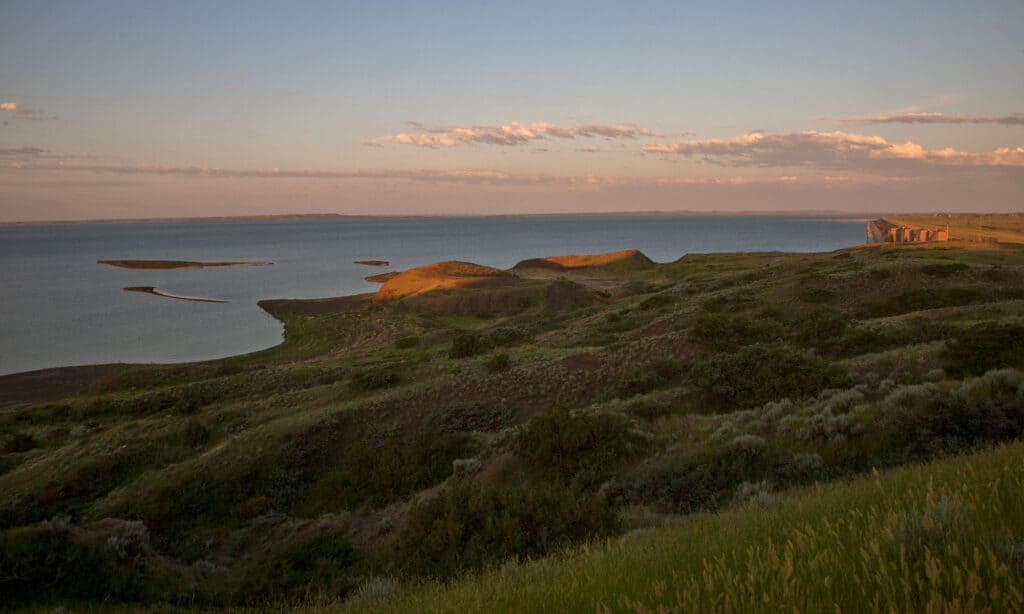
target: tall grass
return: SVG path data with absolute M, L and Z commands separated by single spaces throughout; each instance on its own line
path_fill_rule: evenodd
M 923 611 L 934 612 L 1022 611 L 1024 603 L 1024 445 L 1018 442 L 984 452 L 875 474 L 852 482 L 821 485 L 787 493 L 779 504 L 768 508 L 748 503 L 719 514 L 695 515 L 669 526 L 632 532 L 624 537 L 531 562 L 510 563 L 482 574 L 468 575 L 448 585 L 437 583 L 410 584 L 380 601 L 335 605 L 335 609 L 390 612 L 485 611 L 777 612 Z

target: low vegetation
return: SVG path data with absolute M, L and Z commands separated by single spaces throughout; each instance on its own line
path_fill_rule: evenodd
M 857 480 L 780 493 L 739 502 L 720 514 L 698 514 L 651 528 L 635 530 L 618 539 L 600 541 L 537 561 L 510 563 L 486 573 L 470 575 L 451 583 L 411 583 L 372 602 L 354 602 L 323 610 L 396 612 L 651 611 L 747 612 L 818 611 L 857 609 L 888 611 L 1019 611 L 1024 605 L 1024 501 L 1018 496 L 1024 485 L 1024 445 L 1018 443 L 995 450 L 872 475 Z
M 465 610 L 800 611 L 882 607 L 905 611 L 1012 611 L 1022 609 L 1022 479 L 1024 411 L 1024 251 L 1014 246 L 953 243 L 936 246 L 880 246 L 820 254 L 703 254 L 659 265 L 632 251 L 608 258 L 525 261 L 508 272 L 458 262 L 421 270 L 449 280 L 431 292 L 380 300 L 364 297 L 263 303 L 286 326 L 286 343 L 265 352 L 193 365 L 102 367 L 67 372 L 50 387 L 8 376 L 0 411 L 0 593 L 10 607 L 112 605 L 287 608 L 299 606 L 407 611 Z

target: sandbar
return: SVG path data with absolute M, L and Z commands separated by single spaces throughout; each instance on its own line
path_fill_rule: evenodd
M 158 296 L 174 299 L 198 302 L 221 303 L 228 303 L 228 300 L 203 297 L 199 297 L 183 295 L 179 295 L 165 292 L 154 286 L 141 286 L 139 287 L 128 287 L 122 288 L 126 291 L 152 294 Z
M 190 268 L 220 267 L 231 266 L 268 266 L 274 263 L 267 261 L 188 261 L 166 260 L 144 260 L 124 259 L 122 260 L 98 260 L 97 263 L 123 268 L 138 269 L 167 269 Z

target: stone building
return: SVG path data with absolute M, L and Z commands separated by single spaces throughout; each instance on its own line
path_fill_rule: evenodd
M 867 223 L 866 228 L 867 243 L 909 243 L 939 241 L 950 241 L 948 226 L 944 229 L 936 228 L 931 229 L 918 227 L 900 226 L 891 223 L 883 219 L 877 219 Z

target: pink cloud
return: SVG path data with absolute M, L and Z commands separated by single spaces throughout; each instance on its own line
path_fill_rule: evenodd
M 417 130 L 415 132 L 381 136 L 363 143 L 368 145 L 395 144 L 433 148 L 479 144 L 509 146 L 522 145 L 532 141 L 548 138 L 572 139 L 579 138 L 633 139 L 640 137 L 661 138 L 661 134 L 653 130 L 632 124 L 585 124 L 565 126 L 542 122 L 526 124 L 518 122 L 500 125 L 477 125 L 450 127 L 428 127 L 418 122 L 410 120 L 405 123 Z
M 1024 148 L 1002 148 L 989 152 L 969 152 L 952 149 L 929 150 L 914 142 L 890 143 L 884 137 L 846 133 L 839 131 L 825 133 L 810 131 L 795 133 L 750 133 L 726 139 L 711 139 L 682 141 L 671 143 L 647 143 L 641 150 L 651 154 L 677 155 L 728 166 L 795 167 L 800 166 L 840 167 L 864 170 L 906 169 L 906 163 L 913 163 L 919 167 L 930 166 L 995 167 L 1024 167 Z
M 44 119 L 42 112 L 37 110 L 23 107 L 16 102 L 9 101 L 0 103 L 0 111 L 17 119 L 32 120 L 37 120 Z
M 984 116 L 961 114 L 950 114 L 934 112 L 913 112 L 896 114 L 843 119 L 842 123 L 859 124 L 886 124 L 890 123 L 913 124 L 982 124 L 1017 125 L 1024 126 L 1024 113 L 1012 113 L 1008 115 L 996 116 Z

